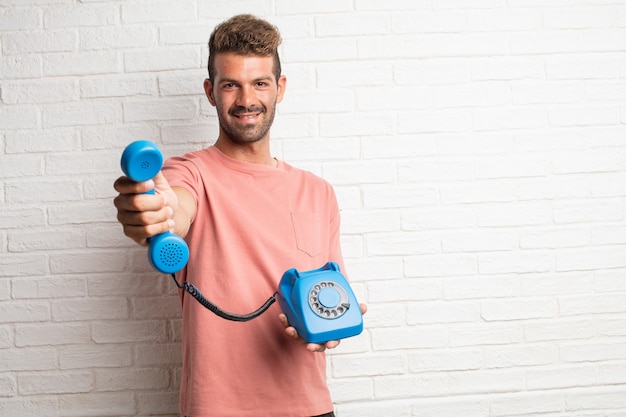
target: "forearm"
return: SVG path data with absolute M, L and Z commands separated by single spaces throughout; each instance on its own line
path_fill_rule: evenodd
M 174 233 L 182 237 L 185 237 L 189 231 L 192 222 L 195 216 L 196 210 L 196 204 L 194 199 L 190 192 L 184 188 L 180 187 L 171 187 L 177 196 L 178 204 L 174 212 L 173 218 L 174 222 Z

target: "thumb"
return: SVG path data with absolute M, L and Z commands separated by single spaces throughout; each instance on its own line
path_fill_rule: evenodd
M 160 170 L 153 179 L 155 192 L 159 195 L 162 196 L 164 205 L 169 206 L 174 210 L 176 210 L 178 203 L 177 197 L 166 178 Z
M 162 192 L 171 190 L 171 188 L 167 180 L 163 174 L 160 170 L 153 179 L 153 181 L 155 186 L 155 190 Z

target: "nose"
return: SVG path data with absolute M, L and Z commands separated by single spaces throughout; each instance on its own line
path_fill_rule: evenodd
M 239 93 L 237 97 L 236 105 L 242 107 L 249 108 L 253 104 L 255 104 L 256 97 L 255 90 L 251 86 L 245 85 L 239 89 Z

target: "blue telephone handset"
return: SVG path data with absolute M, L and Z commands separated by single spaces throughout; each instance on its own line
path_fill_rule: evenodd
M 295 327 L 301 337 L 309 343 L 322 343 L 332 340 L 342 339 L 360 334 L 363 329 L 363 322 L 359 304 L 349 284 L 341 272 L 337 263 L 329 262 L 321 268 L 304 272 L 299 272 L 295 269 L 286 270 L 278 286 L 278 301 L 290 324 Z
M 161 170 L 163 163 L 163 156 L 157 145 L 147 140 L 138 140 L 128 145 L 121 156 L 121 170 L 132 180 L 138 182 L 146 181 L 154 177 Z M 169 231 L 149 238 L 148 258 L 152 266 L 160 272 L 171 274 L 177 272 L 185 267 L 189 258 L 189 251 L 187 243 L 179 236 Z M 147 193 L 154 194 L 154 189 Z

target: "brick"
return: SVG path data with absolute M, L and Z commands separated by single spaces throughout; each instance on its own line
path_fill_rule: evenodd
M 7 397 L 14 397 L 18 392 L 18 384 L 14 375 L 10 374 L 0 375 L 0 398 Z
M 134 369 L 130 371 L 124 368 L 110 368 L 106 369 L 99 369 L 95 370 L 95 387 L 97 391 L 111 391 L 134 390 L 155 390 L 169 387 L 170 376 L 168 371 L 164 369 Z
M 595 410 L 603 410 L 613 408 L 618 409 L 626 407 L 626 390 L 622 387 L 595 387 L 592 389 L 587 389 L 583 391 L 579 390 L 570 390 L 565 396 L 565 409 L 568 411 Z
M 93 389 L 93 373 L 89 371 L 78 372 L 70 371 L 68 372 L 61 372 L 47 373 L 43 375 L 39 373 L 33 374 L 22 374 L 18 377 L 20 394 L 24 395 L 45 394 L 68 394 L 73 393 L 88 392 Z
M 48 79 L 44 81 L 34 80 L 7 83 L 3 86 L 2 95 L 3 102 L 7 104 L 14 104 L 47 103 L 76 101 L 78 98 L 76 81 L 71 79 L 51 80 Z
M 167 334 L 166 323 L 162 320 L 153 320 L 151 321 L 125 321 L 97 322 L 92 324 L 92 337 L 94 342 L 99 343 L 152 342 L 162 342 L 168 340 Z
M 405 62 L 401 61 L 395 63 L 393 67 L 394 80 L 402 85 L 408 85 L 412 84 L 423 85 L 451 84 L 468 82 L 470 79 L 470 71 L 466 61 L 456 58 L 439 58 L 425 57 L 425 59 Z
M 135 394 L 138 408 L 149 415 L 156 415 L 164 413 L 168 413 L 168 415 L 177 416 L 179 413 L 179 409 L 178 404 L 179 394 L 177 390 L 172 391 L 168 390 L 159 390 L 158 392 L 154 393 L 139 392 Z
M 488 321 L 525 320 L 555 318 L 558 314 L 558 305 L 556 301 L 552 299 L 533 299 L 525 298 L 523 299 L 507 299 L 495 301 L 484 301 L 481 303 L 480 314 L 483 320 Z
M 181 313 L 181 305 L 179 297 L 176 295 L 165 297 L 143 297 L 132 300 L 131 305 L 132 317 L 138 319 L 163 319 L 180 317 Z
M 512 93 L 513 103 L 517 105 L 537 104 L 542 103 L 550 104 L 561 103 L 575 103 L 581 101 L 585 94 L 585 86 L 582 82 L 570 81 L 544 82 L 531 82 L 525 81 L 516 83 L 512 85 Z
M 408 349 L 445 348 L 448 344 L 448 330 L 442 326 L 414 326 L 410 327 L 384 328 L 370 329 L 373 349 L 378 352 L 383 351 L 392 351 Z
M 121 121 L 122 115 L 121 108 L 118 103 L 105 104 L 81 103 L 73 103 L 61 106 L 48 108 L 43 112 L 42 117 L 43 127 L 48 128 L 82 125 L 105 124 L 113 123 Z
M 435 254 L 440 252 L 440 242 L 441 238 L 438 232 L 409 232 L 401 234 L 386 232 L 371 236 L 366 239 L 368 255 L 373 256 L 413 255 L 420 254 Z
M 562 297 L 559 301 L 560 314 L 563 316 L 568 316 L 588 314 L 595 314 L 616 313 L 620 312 L 626 299 L 626 293 L 620 293 L 612 294 L 608 294 L 588 295 L 590 294 Z
M 504 106 L 512 102 L 511 91 L 510 86 L 504 83 L 496 82 L 484 82 L 463 85 L 445 86 L 439 86 L 434 89 L 434 107 L 439 108 L 470 107 L 493 106 Z
M 470 129 L 472 125 L 472 113 L 467 109 L 442 109 L 438 110 L 428 110 L 413 112 L 401 112 L 398 116 L 398 131 L 403 134 L 410 133 L 451 133 L 462 132 Z
M 427 255 L 423 256 L 407 257 L 404 263 L 405 265 L 404 270 L 407 277 L 415 278 L 455 276 L 475 275 L 477 272 L 477 267 L 476 256 L 464 254 L 443 254 L 441 255 Z
M 122 65 L 117 51 L 82 51 L 76 52 L 43 54 L 42 59 L 43 74 L 47 77 L 62 76 L 69 76 L 90 75 L 116 73 L 121 69 Z
M 300 112 L 304 109 L 310 112 L 319 113 L 327 113 L 350 112 L 354 110 L 354 94 L 349 90 L 335 88 L 331 90 L 315 89 L 317 90 L 303 90 L 293 91 L 286 97 L 281 105 L 281 113 L 286 114 L 292 113 L 293 111 Z M 362 99 L 358 96 L 357 101 L 361 104 Z
M 545 57 L 546 78 L 553 80 L 592 79 L 612 78 L 619 76 L 619 67 L 612 54 L 604 54 L 598 53 L 596 54 L 560 54 L 552 56 Z
M 410 134 L 406 135 L 401 135 L 393 137 L 381 137 L 363 138 L 361 141 L 361 152 L 364 158 L 369 159 L 400 158 L 432 155 L 436 154 L 437 146 L 435 138 L 424 135 L 416 134 Z
M 119 13 L 117 7 L 107 4 L 80 4 L 64 5 L 52 5 L 45 8 L 43 12 L 43 20 L 45 28 L 68 28 L 111 25 L 119 23 L 118 17 Z
M 93 252 L 88 253 L 78 252 L 71 252 L 55 254 L 50 255 L 50 270 L 56 274 L 71 274 L 84 273 L 107 272 L 120 272 L 127 269 L 128 261 L 124 251 L 119 251 L 111 252 L 98 251 L 95 257 Z
M 449 346 L 454 347 L 484 346 L 495 345 L 509 345 L 521 342 L 523 339 L 523 333 L 521 327 L 514 323 L 505 324 L 495 323 L 479 323 L 475 324 L 452 325 L 448 327 L 449 331 Z
M 560 358 L 565 362 L 583 363 L 603 361 L 622 360 L 626 357 L 626 351 L 624 343 L 607 341 L 600 341 L 593 343 L 588 342 L 573 344 L 562 344 L 560 347 Z
M 158 49 L 146 48 L 136 51 L 128 51 L 124 53 L 124 67 L 126 71 L 130 73 L 137 72 L 156 71 L 175 70 L 197 68 L 200 66 L 200 52 L 198 48 L 184 47 L 179 47 L 175 48 L 164 48 Z
M 337 403 L 360 402 L 360 400 L 366 400 L 373 397 L 373 384 L 370 379 L 362 379 L 335 380 L 329 379 L 328 384 L 331 392 L 333 392 L 333 402 Z
M 164 100 L 144 102 L 126 102 L 123 104 L 124 120 L 127 122 L 137 122 L 141 121 L 193 119 L 198 113 L 198 105 L 196 100 L 192 99 L 172 99 L 168 100 Z
M 66 300 L 54 301 L 51 302 L 52 319 L 57 322 L 61 322 L 65 323 L 77 320 L 108 320 L 125 319 L 129 317 L 129 310 L 126 298 L 108 298 L 88 299 L 75 299 L 70 302 Z
M 45 221 L 44 217 L 45 215 L 44 211 L 37 208 L 33 208 L 29 209 L 3 209 L 3 216 L 0 217 L 0 228 L 5 229 L 23 228 L 32 227 L 43 226 Z
M 477 349 L 447 349 L 443 350 L 435 349 L 429 349 L 427 350 L 419 350 L 409 353 L 408 357 L 409 363 L 409 369 L 412 373 L 431 372 L 443 372 L 467 370 L 473 370 L 481 368 L 483 363 L 483 354 L 481 350 Z
M 495 399 L 491 406 L 491 410 L 494 416 L 504 416 L 516 414 L 551 413 L 557 413 L 562 410 L 563 400 L 561 393 L 519 393 L 502 397 Z
M 43 275 L 48 272 L 49 267 L 45 254 L 34 254 L 26 253 L 24 254 L 4 254 L 0 259 L 0 277 Z
M 477 277 L 470 276 L 458 278 L 453 276 L 446 277 L 443 281 L 443 290 L 444 298 L 451 300 L 481 298 L 494 298 L 509 297 L 519 295 L 521 288 L 520 279 L 509 275 L 495 276 L 483 276 Z
M 484 367 L 488 369 L 493 368 L 507 368 L 533 366 L 550 365 L 558 362 L 558 349 L 556 345 L 552 344 L 525 344 L 514 344 L 507 346 L 498 345 L 496 346 L 487 346 L 482 348 L 484 363 Z
M 315 34 L 320 37 L 355 36 L 362 36 L 383 34 L 388 32 L 388 25 L 384 16 L 380 16 L 369 14 L 364 14 L 352 13 L 349 15 L 324 15 L 320 16 L 315 19 Z
M 524 56 L 520 57 L 516 56 L 497 56 L 493 57 L 479 57 L 472 59 L 469 65 L 469 73 L 471 73 L 471 78 L 475 80 L 515 80 L 524 79 L 543 80 L 545 71 L 543 61 L 540 57 L 534 56 Z M 517 97 L 514 93 L 513 98 Z
M 595 28 L 600 27 L 604 28 L 612 26 L 614 14 L 611 9 L 607 8 L 591 7 L 576 7 L 574 8 L 547 8 L 542 12 L 543 24 L 546 28 L 553 29 L 572 29 Z
M 38 9 L 34 8 L 19 8 L 4 8 L 0 14 L 0 30 L 5 31 L 32 31 L 40 27 L 40 21 Z
M 172 364 L 177 365 L 181 364 L 182 358 L 182 346 L 178 343 L 162 343 L 164 344 L 138 345 L 135 351 L 135 363 L 140 366 L 161 366 L 167 364 Z
M 555 268 L 559 271 L 572 271 L 589 270 L 611 268 L 624 268 L 626 261 L 620 254 L 624 247 L 618 247 L 604 246 L 606 247 L 578 249 L 562 249 L 556 253 Z
M 87 288 L 85 279 L 81 277 L 61 276 L 45 277 L 44 278 L 32 277 L 14 279 L 12 283 L 12 297 L 17 300 L 36 299 L 47 299 L 73 297 L 83 297 L 87 295 Z
M 37 78 L 42 76 L 42 60 L 41 56 L 35 55 L 10 55 L 12 56 L 7 56 L 0 60 L 0 73 L 2 73 L 4 80 L 13 79 Z
M 59 396 L 58 403 L 59 410 L 64 416 L 73 417 L 101 417 L 103 412 L 110 416 L 119 416 L 132 415 L 136 413 L 136 405 L 133 392 L 127 391 L 119 391 L 110 393 L 92 392 L 71 394 Z
M 468 371 L 457 371 L 449 374 L 449 389 L 452 394 L 468 394 L 485 393 L 514 392 L 521 391 L 525 386 L 525 377 L 523 371 L 519 370 L 472 370 Z
M 116 27 L 92 28 L 85 28 L 80 31 L 80 40 L 79 45 L 82 50 L 98 50 L 102 49 L 107 50 L 114 49 L 137 48 L 145 48 L 157 45 L 157 30 L 148 26 L 140 26 L 124 28 L 124 27 Z
M 298 84 L 294 84 L 294 72 L 301 79 L 300 83 L 304 84 L 301 88 L 309 87 L 314 82 L 310 78 L 315 77 L 317 85 L 321 88 L 336 88 L 361 87 L 364 85 L 387 84 L 392 82 L 394 70 L 391 64 L 383 62 L 360 62 L 325 62 L 317 64 L 315 73 L 311 74 L 310 66 L 305 64 L 290 64 L 288 68 L 288 89 L 298 88 Z
M 41 133 L 16 131 L 7 134 L 5 139 L 6 145 L 6 154 L 19 154 L 23 153 L 36 154 L 42 152 L 68 152 L 79 148 L 78 143 L 79 139 L 77 133 L 71 128 L 62 128 L 58 129 L 49 129 Z M 30 160 L 34 159 L 31 155 Z
M 469 10 L 467 16 L 467 26 L 470 31 L 496 31 L 500 32 L 521 31 L 529 31 L 540 28 L 542 14 L 535 9 L 509 8 L 505 9 L 483 10 Z
M 15 329 L 15 343 L 16 347 L 40 346 L 55 345 L 78 344 L 90 343 L 90 331 L 88 323 L 55 323 L 43 322 L 38 324 L 18 324 Z
M 40 111 L 34 107 L 22 105 L 16 106 L 18 105 L 11 106 L 3 105 L 0 109 L 0 120 L 2 120 L 2 125 L 3 129 L 25 129 L 40 126 L 40 120 L 41 118 Z
M 392 232 L 399 229 L 399 219 L 396 213 L 389 211 L 382 211 L 371 211 L 365 214 L 355 213 L 351 216 L 346 216 L 342 223 L 342 227 L 345 232 L 353 234 L 380 232 Z
M 466 207 L 450 206 L 446 207 L 437 206 L 430 208 L 409 209 L 402 212 L 402 226 L 403 230 L 424 230 L 465 228 L 474 227 L 477 223 L 477 216 L 476 211 Z
M 93 77 L 80 80 L 80 96 L 84 98 L 124 97 L 139 96 L 148 96 L 155 95 L 157 91 L 156 83 L 152 76 L 138 75 L 131 74 L 122 76 L 117 75 Z
M 58 412 L 57 399 L 54 397 L 40 396 L 31 396 L 29 397 L 21 397 L 3 398 L 0 402 L 0 412 L 2 415 L 13 416 L 27 416 L 35 410 L 38 417 L 58 417 Z
M 480 273 L 485 274 L 548 272 L 554 267 L 555 262 L 551 253 L 539 250 L 540 251 L 524 251 L 480 254 L 478 257 L 478 266 Z
M 410 374 L 401 376 L 392 376 L 375 380 L 374 385 L 374 390 L 376 398 L 383 399 L 397 399 L 410 395 L 429 396 L 441 396 L 448 392 L 448 378 L 443 374 Z M 410 390 L 414 394 L 409 394 Z
M 568 388 L 586 386 L 592 386 L 597 384 L 598 375 L 596 366 L 584 365 L 578 366 L 563 367 L 556 369 L 548 369 L 528 370 L 526 373 L 526 384 L 529 389 L 547 389 Z
M 276 8 L 279 15 L 291 15 L 306 14 L 347 12 L 352 10 L 352 3 L 347 0 L 340 0 L 336 1 L 330 0 L 323 0 L 313 3 L 296 3 L 285 0 L 278 0 L 277 3 Z
M 74 50 L 78 41 L 78 37 L 76 31 L 64 30 L 50 30 L 46 31 L 22 31 L 3 35 L 3 52 L 8 55 L 12 54 L 35 53 L 60 52 L 66 52 Z
M 0 366 L 2 366 L 3 372 L 33 371 L 56 370 L 58 365 L 58 356 L 56 350 L 45 346 L 44 348 L 0 349 Z
M 165 0 L 154 2 L 148 2 L 140 1 L 121 5 L 121 13 L 122 21 L 127 24 L 149 22 L 193 21 L 196 17 L 196 3 L 190 0 L 182 0 L 178 3 L 179 7 L 174 8 Z
M 63 201 L 79 201 L 82 197 L 82 191 L 79 181 L 42 181 L 37 183 L 12 182 L 6 183 L 6 202 L 14 204 L 37 203 L 41 203 Z
M 391 24 L 393 33 L 414 33 L 416 32 L 423 33 L 459 32 L 467 30 L 467 17 L 465 13 L 461 11 L 444 11 L 439 10 L 435 11 L 418 11 L 410 12 L 392 13 L 391 18 Z
M 439 301 L 437 302 L 420 302 L 410 303 L 407 307 L 407 324 L 411 325 L 422 324 L 448 323 L 459 322 L 465 322 L 476 321 L 480 316 L 480 305 L 477 303 L 448 301 Z

